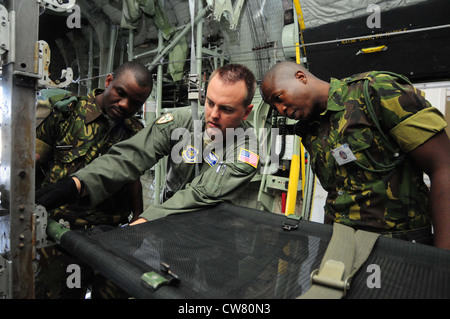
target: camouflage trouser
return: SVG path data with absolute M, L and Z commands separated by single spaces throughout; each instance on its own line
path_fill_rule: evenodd
M 433 245 L 433 235 L 431 230 L 431 226 L 430 226 L 419 229 L 407 231 L 402 231 L 385 233 L 381 233 L 381 235 L 392 238 L 400 239 L 427 245 Z
M 92 270 L 89 266 L 84 264 L 79 260 L 64 252 L 55 246 L 40 249 L 37 273 L 35 280 L 35 299 L 85 299 L 88 291 L 91 291 L 91 299 L 121 299 L 130 298 L 129 295 L 106 278 L 96 271 Z M 76 265 L 80 267 L 81 274 L 80 287 L 69 288 L 68 279 L 72 272 L 68 268 L 69 265 Z
M 39 299 L 64 299 L 69 298 L 84 299 L 88 289 L 92 291 L 91 294 L 92 298 L 123 298 L 127 295 L 98 273 L 93 271 L 88 265 L 84 264 L 79 260 L 66 251 L 57 246 L 51 246 L 37 250 L 37 254 L 35 282 L 35 296 Z M 62 219 L 68 222 L 72 230 L 82 229 L 89 228 L 87 229 L 102 231 L 103 227 L 115 227 L 103 225 L 118 225 L 121 223 L 126 223 L 129 212 L 112 214 L 106 214 L 99 211 L 86 211 L 76 212 L 65 209 L 57 209 L 51 212 L 53 219 L 57 220 Z M 81 273 L 81 288 L 69 288 L 67 284 L 67 280 L 71 273 L 68 269 L 68 265 L 79 265 Z
M 50 212 L 50 217 L 56 221 L 62 220 L 69 223 L 72 230 L 75 230 L 89 228 L 97 225 L 111 225 L 116 226 L 128 223 L 128 217 L 131 213 L 129 211 L 125 211 L 112 213 L 106 213 L 103 211 L 95 209 L 96 210 L 82 210 L 78 211 L 65 207 L 61 208 L 58 208 Z
M 35 299 L 84 299 L 90 282 L 92 281 L 93 273 L 91 269 L 69 254 L 63 251 L 56 246 L 50 246 L 38 250 L 37 254 L 35 284 Z M 81 284 L 81 288 L 69 288 L 67 281 L 70 274 L 68 270 L 69 265 L 79 265 L 81 272 L 81 276 L 80 280 Z
M 39 249 L 37 253 L 35 283 L 35 299 L 85 299 L 88 291 L 91 291 L 90 296 L 93 299 L 123 299 L 132 297 L 125 292 L 99 273 L 70 254 L 59 247 L 55 245 Z M 73 271 L 70 265 L 75 265 L 80 271 L 80 287 L 73 287 L 74 285 L 69 283 Z

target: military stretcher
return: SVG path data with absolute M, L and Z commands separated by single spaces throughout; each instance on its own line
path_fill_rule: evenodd
M 386 237 L 369 235 L 371 244 L 359 248 L 366 255 L 360 261 L 356 273 L 350 276 L 353 266 L 342 259 L 356 260 L 361 257 L 355 252 L 366 236 L 359 237 L 351 228 L 344 226 L 335 227 L 303 220 L 292 219 L 281 215 L 223 203 L 215 207 L 194 212 L 169 216 L 155 221 L 132 226 L 109 229 L 96 228 L 82 231 L 69 231 L 57 223 L 49 223 L 48 232 L 59 245 L 102 274 L 135 298 L 165 298 L 256 299 L 260 298 L 289 299 L 306 297 L 317 298 L 356 298 L 360 299 L 425 298 L 450 298 L 450 252 L 437 248 Z M 320 292 L 309 295 L 314 288 Z

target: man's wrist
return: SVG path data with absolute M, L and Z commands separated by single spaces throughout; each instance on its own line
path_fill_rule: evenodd
M 81 182 L 77 177 L 73 176 L 72 178 L 74 181 L 79 195 L 81 194 L 82 188 L 82 184 Z
M 131 226 L 147 222 L 148 221 L 144 218 L 140 218 L 135 221 L 129 224 Z

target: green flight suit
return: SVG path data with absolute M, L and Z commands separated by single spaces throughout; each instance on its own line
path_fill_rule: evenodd
M 321 114 L 318 121 L 307 123 L 297 122 L 296 133 L 302 137 L 302 141 L 309 154 L 313 170 L 328 193 L 325 208 L 325 218 L 327 222 L 337 222 L 357 228 L 384 233 L 388 232 L 399 233 L 429 228 L 431 221 L 428 206 L 429 191 L 423 180 L 423 173 L 415 167 L 405 154 L 413 150 L 446 127 L 446 123 L 441 113 L 426 101 L 423 94 L 405 81 L 399 80 L 390 75 L 377 72 L 360 74 L 341 80 L 331 79 L 327 109 Z M 385 143 L 380 132 L 375 127 L 374 120 L 368 115 L 364 92 L 364 82 L 366 78 L 370 79 L 369 93 L 377 120 L 389 141 Z M 389 148 L 387 143 L 393 147 L 393 152 Z M 341 150 L 342 160 L 338 157 Z
M 203 135 L 204 127 L 203 114 L 197 122 L 193 120 L 189 109 L 178 109 L 172 113 L 166 114 L 128 140 L 119 143 L 112 147 L 108 153 L 97 159 L 90 165 L 74 174 L 82 181 L 89 196 L 90 204 L 95 205 L 124 184 L 139 177 L 147 170 L 156 164 L 164 156 L 169 156 L 168 180 L 165 189 L 170 191 L 172 196 L 161 204 L 150 205 L 141 216 L 148 220 L 153 220 L 175 213 L 189 212 L 232 199 L 246 187 L 256 173 L 259 166 L 259 157 L 256 152 L 256 139 L 253 130 L 247 122 L 243 122 L 240 127 L 231 132 L 238 133 L 233 144 L 233 138 L 226 138 L 229 143 L 219 141 L 204 145 Z M 200 173 L 196 176 L 196 162 Z

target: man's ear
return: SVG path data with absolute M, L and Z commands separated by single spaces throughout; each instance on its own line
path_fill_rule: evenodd
M 251 105 L 248 105 L 245 110 L 244 117 L 243 115 L 243 120 L 246 120 L 248 117 L 253 108 L 253 107 L 252 103 Z
M 307 83 L 307 78 L 305 73 L 300 70 L 298 70 L 295 74 L 295 78 L 298 79 L 305 84 Z
M 110 85 L 114 78 L 112 74 L 108 74 L 106 77 L 105 82 L 105 88 L 106 88 Z

